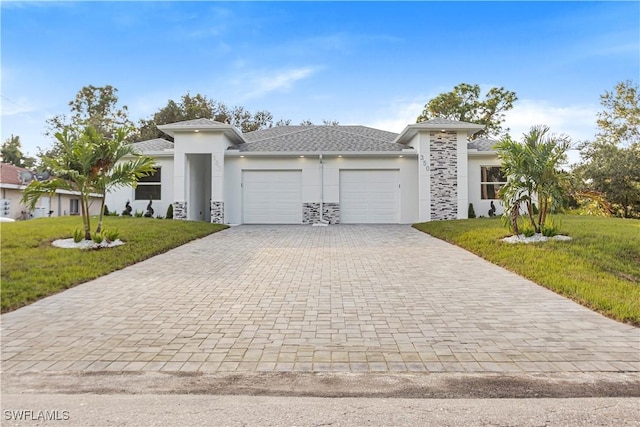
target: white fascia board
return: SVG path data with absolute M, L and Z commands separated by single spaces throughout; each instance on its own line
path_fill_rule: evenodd
M 468 136 L 470 136 L 485 128 L 483 125 L 469 124 L 439 124 L 418 123 L 407 125 L 404 129 L 393 142 L 396 143 L 402 144 L 409 141 L 420 131 L 466 131 Z
M 176 133 L 189 133 L 198 132 L 203 133 L 214 132 L 218 133 L 221 132 L 228 136 L 230 140 L 237 144 L 246 143 L 241 132 L 233 126 L 228 124 L 212 125 L 189 125 L 175 126 L 171 124 L 161 125 L 157 126 L 161 131 L 175 138 Z
M 7 183 L 0 183 L 0 188 L 10 189 L 21 190 L 25 189 L 26 186 L 24 185 L 13 184 Z
M 4 183 L 0 183 L 0 188 L 10 189 L 17 190 L 24 190 L 26 187 L 26 185 L 21 185 Z M 80 196 L 80 192 L 76 191 L 60 189 L 56 189 L 54 194 L 71 195 L 75 195 Z M 89 193 L 90 197 L 98 198 L 102 198 L 102 195 L 95 193 Z M 48 192 L 42 192 L 43 195 Z
M 234 157 L 238 157 L 242 156 L 247 157 L 298 157 L 302 156 L 306 157 L 329 156 L 356 157 L 376 156 L 377 157 L 392 157 L 417 155 L 416 149 L 404 149 L 400 151 L 352 151 L 342 152 L 325 151 L 319 152 L 299 151 L 283 152 L 285 151 L 269 152 L 242 152 L 235 150 L 229 150 L 225 151 L 225 156 Z
M 479 151 L 474 149 L 470 149 L 469 151 L 468 149 L 468 156 L 471 157 L 487 157 L 489 156 L 494 157 L 498 155 L 497 151 Z

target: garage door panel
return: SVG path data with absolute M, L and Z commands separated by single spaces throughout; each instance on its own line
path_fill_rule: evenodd
M 301 171 L 243 171 L 243 223 L 250 224 L 298 224 L 302 222 L 302 204 L 301 200 L 302 176 Z
M 395 170 L 340 170 L 340 200 L 341 222 L 346 223 L 399 223 L 399 172 Z

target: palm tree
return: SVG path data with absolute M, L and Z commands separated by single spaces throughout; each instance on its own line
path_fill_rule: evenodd
M 107 139 L 101 133 L 90 131 L 95 140 L 96 152 L 96 161 L 94 171 L 94 179 L 96 192 L 102 195 L 99 217 L 96 233 L 100 233 L 102 229 L 106 194 L 113 189 L 125 186 L 135 186 L 141 177 L 149 175 L 155 170 L 153 159 L 135 154 L 132 146 L 125 142 L 131 132 L 123 127 L 114 132 L 113 138 Z M 127 161 L 122 161 L 126 157 L 134 157 Z
M 82 129 L 69 127 L 54 135 L 60 144 L 60 151 L 56 157 L 43 157 L 43 163 L 50 171 L 54 178 L 44 181 L 32 181 L 24 190 L 22 199 L 32 210 L 41 196 L 47 194 L 51 195 L 60 189 L 79 192 L 80 196 L 81 213 L 83 221 L 84 239 L 91 240 L 91 219 L 89 213 L 89 203 L 91 195 L 97 194 L 102 196 L 97 232 L 101 233 L 105 194 L 111 189 L 127 185 L 136 185 L 138 179 L 153 172 L 153 158 L 135 155 L 124 141 L 128 133 L 127 129 L 118 129 L 112 138 L 107 138 L 90 125 Z M 134 160 L 122 161 L 123 156 L 133 156 Z
M 565 184 L 566 174 L 561 171 L 560 166 L 566 161 L 566 152 L 570 145 L 570 139 L 565 135 L 558 136 L 554 134 L 548 135 L 549 126 L 533 126 L 528 133 L 524 134 L 522 142 L 513 141 L 509 136 L 502 139 L 495 147 L 502 162 L 503 173 L 507 178 L 507 183 L 500 189 L 499 196 L 505 205 L 504 217 L 510 224 L 514 232 L 518 233 L 517 221 L 521 207 L 524 205 L 530 222 L 536 233 L 540 233 L 550 211 L 561 203 L 565 195 Z M 534 213 L 533 204 L 537 198 L 539 206 L 539 211 L 537 219 Z

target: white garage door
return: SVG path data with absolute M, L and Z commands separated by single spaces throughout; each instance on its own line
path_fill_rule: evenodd
M 340 215 L 342 223 L 399 223 L 399 170 L 340 170 Z
M 243 171 L 242 183 L 243 187 L 243 223 L 248 224 L 300 224 L 302 220 L 302 171 Z

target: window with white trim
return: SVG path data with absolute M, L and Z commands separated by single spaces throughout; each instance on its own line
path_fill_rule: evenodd
M 506 177 L 502 173 L 502 168 L 499 166 L 481 166 L 481 199 L 498 199 L 498 192 L 502 186 L 507 183 Z
M 157 167 L 154 172 L 154 173 L 139 179 L 137 186 L 135 189 L 135 200 L 161 200 L 161 168 Z

